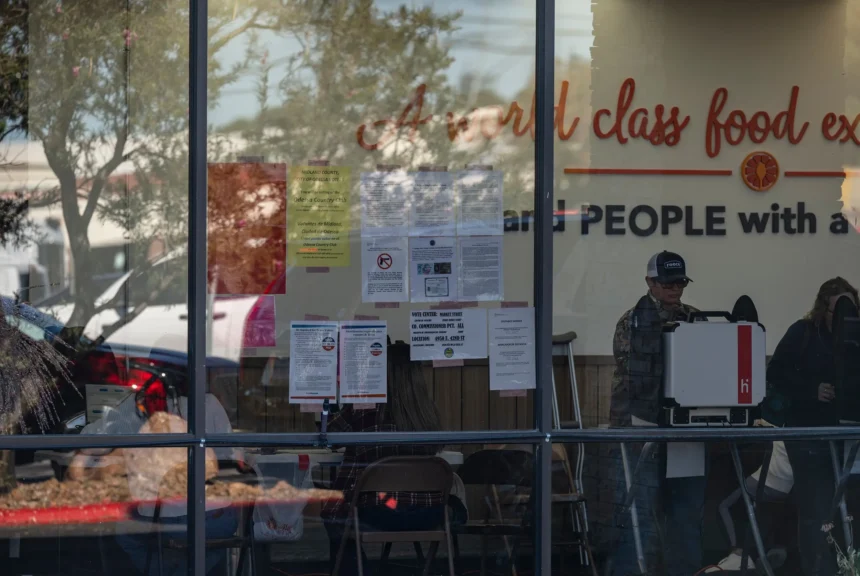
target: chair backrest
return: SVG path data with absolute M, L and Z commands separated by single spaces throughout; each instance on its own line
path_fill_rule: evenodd
M 441 493 L 445 502 L 450 491 L 453 481 L 453 473 L 450 466 L 444 459 L 433 456 L 397 456 L 386 458 L 373 463 L 363 470 L 358 480 L 355 488 L 356 496 L 363 492 L 424 492 Z
M 512 450 L 504 449 L 498 450 L 489 449 L 479 451 L 467 457 L 462 465 L 458 470 L 458 475 L 465 485 L 510 485 L 524 487 L 531 487 L 533 478 L 534 458 L 532 453 L 520 450 Z

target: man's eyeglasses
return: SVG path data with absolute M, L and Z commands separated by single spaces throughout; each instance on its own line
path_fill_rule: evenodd
M 676 280 L 671 282 L 664 282 L 656 281 L 661 287 L 666 289 L 671 288 L 685 288 L 689 285 L 689 281 L 685 279 Z

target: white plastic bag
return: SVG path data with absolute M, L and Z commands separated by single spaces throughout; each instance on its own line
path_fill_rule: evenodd
M 308 501 L 293 503 L 273 503 L 263 500 L 256 503 L 254 510 L 254 538 L 259 542 L 287 542 L 301 540 L 303 533 L 303 513 Z M 296 466 L 293 478 L 285 478 L 285 480 L 294 486 L 305 488 L 313 488 L 312 474 L 310 469 L 301 470 Z

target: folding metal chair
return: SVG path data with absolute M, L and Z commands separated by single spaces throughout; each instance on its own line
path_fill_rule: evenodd
M 422 574 L 427 575 L 441 541 L 447 543 L 449 576 L 455 576 L 452 539 L 447 505 L 444 506 L 444 519 L 442 529 L 410 531 L 362 531 L 360 524 L 360 508 L 358 504 L 361 493 L 371 492 L 416 492 L 441 493 L 443 503 L 447 503 L 453 481 L 453 472 L 445 460 L 438 457 L 403 456 L 385 458 L 372 464 L 362 471 L 357 483 L 332 576 L 338 576 L 348 539 L 353 538 L 355 543 L 359 576 L 363 576 L 362 543 L 380 543 L 384 545 L 382 562 L 386 561 L 392 542 L 431 542 Z

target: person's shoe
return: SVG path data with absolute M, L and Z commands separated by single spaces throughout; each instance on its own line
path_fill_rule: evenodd
M 787 559 L 787 550 L 783 547 L 778 547 L 772 549 L 767 552 L 767 558 L 770 565 L 772 569 L 777 570 L 781 568 L 785 563 Z
M 734 571 L 740 571 L 742 563 L 742 556 L 735 552 L 733 552 L 718 563 L 718 564 L 707 569 L 705 573 L 727 572 Z M 747 566 L 748 570 L 755 570 L 755 565 L 751 558 L 747 557 Z

